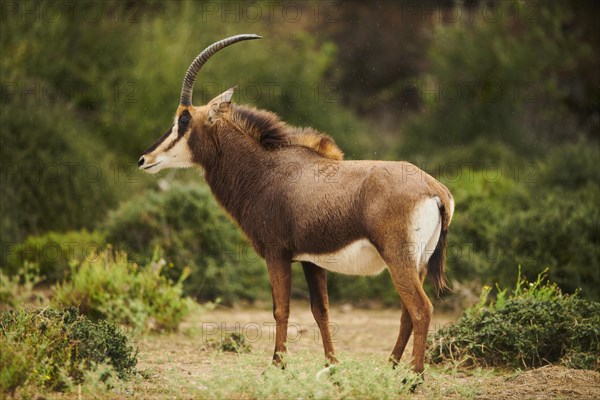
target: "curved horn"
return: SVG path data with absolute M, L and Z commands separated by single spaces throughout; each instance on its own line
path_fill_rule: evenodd
M 263 37 L 253 34 L 240 34 L 219 41 L 211 45 L 204 50 L 197 56 L 189 67 L 187 71 L 183 82 L 180 99 L 180 105 L 189 106 L 192 104 L 192 93 L 195 80 L 198 73 L 201 68 L 211 56 L 220 50 L 230 45 L 240 41 L 257 39 L 261 39 Z

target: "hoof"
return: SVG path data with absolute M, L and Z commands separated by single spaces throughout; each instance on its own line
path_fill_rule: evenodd
M 286 364 L 282 357 L 278 354 L 274 356 L 272 360 L 272 365 L 273 365 L 280 369 L 285 370 L 286 366 Z

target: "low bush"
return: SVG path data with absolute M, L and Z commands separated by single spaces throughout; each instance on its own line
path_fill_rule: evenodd
M 28 237 L 21 243 L 10 249 L 7 262 L 7 272 L 15 274 L 23 264 L 27 262 L 37 264 L 43 282 L 52 283 L 62 280 L 70 270 L 69 264 L 74 261 L 81 261 L 91 253 L 97 252 L 105 246 L 104 236 L 99 232 L 84 229 L 79 231 L 70 231 L 63 233 L 51 231 L 42 235 Z
M 41 294 L 34 291 L 35 285 L 39 283 L 40 279 L 37 264 L 25 262 L 24 266 L 14 275 L 10 276 L 6 275 L 0 270 L 0 312 L 8 309 L 12 309 L 29 301 L 40 301 L 44 298 Z
M 213 344 L 219 350 L 223 352 L 231 352 L 240 354 L 243 353 L 250 353 L 252 348 L 250 344 L 242 333 L 236 332 L 232 332 L 224 336 L 217 342 Z
M 109 367 L 100 379 L 106 380 L 113 375 L 120 379 L 126 379 L 134 372 L 137 361 L 137 352 L 131 344 L 127 336 L 115 325 L 105 321 L 93 322 L 80 314 L 74 306 L 70 308 L 14 311 L 3 313 L 0 319 L 0 391 L 3 395 L 14 394 L 20 387 L 27 386 L 60 391 L 68 389 L 75 383 L 80 383 L 86 378 L 86 372 L 94 370 L 101 364 Z
M 489 276 L 493 276 L 505 285 L 512 280 L 517 273 L 516 265 L 521 265 L 524 275 L 532 279 L 541 266 L 549 269 L 549 279 L 558 284 L 565 293 L 573 293 L 581 288 L 580 297 L 596 301 L 600 301 L 600 293 L 597 288 L 600 283 L 600 211 L 598 207 L 600 200 L 600 186 L 590 187 L 566 194 L 559 190 L 546 192 L 538 199 L 531 198 L 529 206 L 523 209 L 516 209 L 506 215 L 499 223 L 495 238 L 497 245 L 495 256 L 489 267 Z
M 463 365 L 523 368 L 533 368 L 548 364 L 559 363 L 572 368 L 600 370 L 600 303 L 581 299 L 576 294 L 568 296 L 562 293 L 556 284 L 548 282 L 544 271 L 532 284 L 520 276 L 515 289 L 509 294 L 507 290 L 498 290 L 496 300 L 487 300 L 492 287 L 485 287 L 479 303 L 467 310 L 457 323 L 441 328 L 431 339 L 429 356 L 433 364 L 451 360 Z
M 56 305 L 75 306 L 84 314 L 93 319 L 106 319 L 112 322 L 129 326 L 141 331 L 156 330 L 176 330 L 180 322 L 189 312 L 192 304 L 190 299 L 182 295 L 182 284 L 189 274 L 189 270 L 184 270 L 178 281 L 173 282 L 161 274 L 166 262 L 156 256 L 144 268 L 128 261 L 125 253 L 114 253 L 109 249 L 104 252 L 89 256 L 77 266 L 73 264 L 70 279 L 55 286 L 53 300 Z
M 574 190 L 576 191 L 591 185 L 600 186 L 600 147 L 597 140 L 585 139 L 582 137 L 573 143 L 568 143 L 556 148 L 549 152 L 545 158 L 545 162 L 539 167 L 539 179 L 536 180 L 538 187 L 545 187 L 560 188 L 564 190 Z
M 269 293 L 266 267 L 262 259 L 256 255 L 250 244 L 245 240 L 241 232 L 218 206 L 207 186 L 199 182 L 195 184 L 174 184 L 165 192 L 145 192 L 143 196 L 136 197 L 123 204 L 109 216 L 108 220 L 104 225 L 108 242 L 118 244 L 120 248 L 124 248 L 132 259 L 140 264 L 144 264 L 151 260 L 155 247 L 160 247 L 164 252 L 164 257 L 174 264 L 162 272 L 171 279 L 178 280 L 186 266 L 190 268 L 190 277 L 184 283 L 185 293 L 204 300 L 214 300 L 218 298 L 229 304 L 241 299 L 253 300 Z

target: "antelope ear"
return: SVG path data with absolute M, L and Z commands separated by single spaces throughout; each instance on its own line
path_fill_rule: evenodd
M 208 122 L 213 123 L 221 117 L 221 116 L 229 111 L 231 103 L 231 99 L 235 91 L 235 87 L 232 87 L 221 94 L 217 96 L 209 102 L 209 109 Z

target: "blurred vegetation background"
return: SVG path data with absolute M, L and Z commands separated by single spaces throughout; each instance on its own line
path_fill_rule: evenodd
M 0 75 L 1 79 L 1 267 L 8 276 L 16 276 L 25 263 L 36 263 L 43 277 L 41 285 L 60 281 L 71 273 L 71 264 L 111 246 L 141 265 L 150 265 L 157 252 L 169 263 L 160 271 L 174 282 L 190 272 L 182 287 L 185 293 L 202 300 L 220 299 L 229 304 L 270 298 L 266 268 L 239 231 L 217 205 L 198 171 L 168 171 L 152 177 L 137 171 L 136 162 L 140 154 L 171 125 L 185 69 L 205 45 L 237 33 L 259 33 L 265 40 L 239 45 L 216 55 L 202 70 L 195 88 L 195 104 L 203 103 L 230 86 L 239 85 L 234 101 L 274 111 L 291 124 L 315 127 L 333 136 L 350 159 L 410 160 L 446 183 L 455 195 L 457 207 L 449 239 L 448 274 L 457 292 L 497 282 L 505 286 L 515 281 L 519 265 L 530 280 L 547 267 L 550 277 L 568 294 L 581 288 L 581 297 L 600 300 L 600 153 L 599 149 L 600 109 L 599 5 L 590 1 L 438 1 L 422 3 L 410 1 L 386 2 L 160 2 L 2 2 Z M 363 278 L 329 275 L 332 301 L 399 303 L 386 271 L 381 277 Z M 295 267 L 294 294 L 307 297 L 307 290 L 299 267 Z

